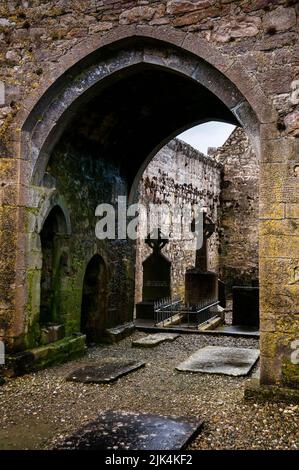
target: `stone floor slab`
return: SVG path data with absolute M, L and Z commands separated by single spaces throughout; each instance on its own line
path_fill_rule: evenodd
M 132 342 L 132 346 L 137 347 L 153 347 L 158 345 L 161 343 L 174 341 L 179 335 L 180 334 L 164 333 L 157 333 L 155 334 L 148 335 L 144 337 L 143 337 Z
M 180 364 L 176 367 L 177 370 L 185 372 L 197 372 L 215 374 L 222 374 L 234 376 L 242 376 L 248 374 L 256 362 L 259 356 L 259 349 L 252 349 L 231 347 L 208 346 L 197 351 L 193 354 L 185 361 Z
M 200 431 L 203 422 L 199 418 L 173 417 L 167 417 L 158 415 L 120 411 L 107 411 L 100 414 L 96 420 L 88 424 L 71 436 L 66 438 L 57 448 L 62 449 L 101 450 L 179 450 L 185 447 L 189 441 L 197 436 Z
M 145 362 L 140 362 L 116 359 L 111 359 L 110 361 L 108 360 L 100 364 L 90 365 L 85 366 L 75 370 L 69 374 L 66 378 L 67 381 L 71 381 L 85 383 L 94 383 L 101 384 L 108 383 L 114 381 L 123 376 L 140 368 L 145 366 Z

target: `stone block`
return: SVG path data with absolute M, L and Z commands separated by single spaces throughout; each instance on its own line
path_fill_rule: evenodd
M 263 258 L 261 261 L 259 270 L 261 278 L 264 284 L 276 285 L 280 286 L 297 283 L 295 270 L 299 265 L 299 255 L 298 258 L 291 259 L 281 258 L 277 259 L 269 258 Z
M 135 328 L 135 326 L 133 322 L 129 322 L 131 323 L 126 323 L 112 328 L 106 329 L 103 336 L 102 341 L 107 343 L 112 344 L 119 341 L 124 338 L 131 335 Z
M 273 385 L 266 385 L 260 384 L 260 380 L 256 378 L 252 378 L 247 381 L 245 386 L 244 397 L 246 401 L 255 402 L 275 402 L 282 403 L 280 402 L 298 404 L 299 400 L 299 392 L 298 390 L 285 387 L 281 387 Z
M 5 373 L 11 376 L 16 376 L 26 374 L 30 372 L 39 370 L 52 365 L 63 362 L 86 352 L 85 339 L 85 335 L 79 334 L 79 333 L 47 345 L 17 353 L 7 357 L 5 368 Z
M 156 9 L 146 5 L 141 5 L 124 11 L 120 14 L 119 21 L 121 25 L 126 25 L 134 23 L 140 21 L 150 21 L 153 17 L 156 11 Z
M 293 220 L 283 219 L 285 220 L 270 220 L 260 221 L 259 228 L 259 233 L 263 236 L 285 236 L 292 237 L 298 234 L 299 225 L 299 221 Z M 298 256 L 299 254 L 299 246 L 298 248 Z
M 61 340 L 64 336 L 65 331 L 64 330 L 64 326 L 62 325 L 45 325 L 41 327 L 41 345 L 46 345 L 53 342 Z
M 217 29 L 213 35 L 215 41 L 223 43 L 230 41 L 230 38 L 238 38 L 251 37 L 255 36 L 259 33 L 261 26 L 261 20 L 259 16 L 251 16 L 247 16 L 241 17 L 238 19 L 233 18 L 229 21 L 222 21 Z
M 157 334 L 148 335 L 139 339 L 135 340 L 132 342 L 132 346 L 137 347 L 143 347 L 147 348 L 154 347 L 164 342 L 171 342 L 175 340 L 179 335 L 180 334 L 162 333 L 155 333 Z
M 171 15 L 175 15 L 183 13 L 186 13 L 202 9 L 209 10 L 209 8 L 212 4 L 211 0 L 169 0 L 171 1 L 167 1 L 167 5 L 166 12 Z
M 180 16 L 175 17 L 172 22 L 174 26 L 179 27 L 189 26 L 191 25 L 198 24 L 203 20 L 210 17 L 216 16 L 220 13 L 218 12 L 220 11 L 218 7 L 210 7 L 208 11 L 204 10 L 198 11 Z
M 299 283 L 290 283 L 286 285 L 278 284 L 263 283 L 261 279 L 260 296 L 260 303 L 262 312 L 274 312 L 287 314 L 298 313 L 299 311 Z
M 233 302 L 232 325 L 259 326 L 259 287 L 254 287 L 234 286 L 232 289 L 233 298 Z
M 281 258 L 285 258 L 289 259 L 290 254 L 294 254 L 295 258 L 298 254 L 299 236 L 290 236 L 282 234 L 280 235 L 261 235 L 259 238 L 259 243 L 260 257 L 264 258 L 266 257 Z
M 261 133 L 261 162 L 266 163 L 285 163 L 290 162 L 298 158 L 297 153 L 298 152 L 297 145 L 295 139 L 285 138 L 287 137 L 279 138 L 275 138 L 275 131 L 271 127 L 267 129 L 262 126 Z M 272 167 L 262 166 L 262 168 L 266 171 Z
M 295 203 L 286 203 L 286 217 L 292 219 L 299 219 L 299 202 Z
M 193 268 L 186 271 L 185 278 L 185 303 L 192 305 L 199 305 L 202 301 L 217 300 L 218 298 L 218 277 L 216 273 L 210 272 L 202 273 L 199 269 Z
M 266 13 L 263 17 L 263 27 L 266 32 L 271 29 L 277 31 L 285 31 L 291 28 L 296 25 L 296 13 L 294 8 L 285 8 L 284 6 L 280 6 L 272 11 Z
M 226 287 L 224 282 L 219 279 L 218 280 L 218 298 L 220 307 L 225 308 L 226 308 Z
M 273 202 L 274 203 L 266 202 L 261 202 L 259 206 L 259 211 L 260 219 L 270 219 L 279 220 L 284 218 L 285 207 L 285 203 Z

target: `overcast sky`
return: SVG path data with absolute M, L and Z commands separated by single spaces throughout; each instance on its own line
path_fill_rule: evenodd
M 216 122 L 212 121 L 212 122 L 205 123 L 194 127 L 177 136 L 180 139 L 189 144 L 198 150 L 205 154 L 207 154 L 208 147 L 218 147 L 224 144 L 224 143 L 232 132 L 234 130 L 235 126 L 226 123 Z

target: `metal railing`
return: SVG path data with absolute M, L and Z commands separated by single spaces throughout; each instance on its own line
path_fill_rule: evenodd
M 155 318 L 155 325 L 161 324 L 161 322 L 164 327 L 166 321 L 171 322 L 173 321 L 174 317 L 180 313 L 181 309 L 182 300 L 178 297 L 172 298 L 168 297 L 168 298 L 161 299 L 154 304 Z
M 218 315 L 209 309 L 219 304 L 219 301 L 212 298 L 207 298 L 195 305 L 185 304 L 183 302 L 180 298 L 176 297 L 175 299 L 167 298 L 157 301 L 154 306 L 155 316 L 155 325 L 165 326 L 165 324 L 178 323 L 187 320 L 188 327 L 195 324 L 197 326 Z

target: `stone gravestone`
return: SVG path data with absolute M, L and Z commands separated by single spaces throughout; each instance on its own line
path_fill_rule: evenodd
M 185 303 L 191 305 L 196 305 L 206 300 L 218 300 L 218 277 L 216 273 L 207 270 L 208 264 L 208 240 L 215 230 L 215 224 L 211 222 L 211 221 L 205 212 L 203 215 L 203 243 L 201 248 L 196 251 L 196 263 L 195 267 L 187 270 L 185 276 Z
M 232 290 L 233 298 L 232 325 L 252 326 L 259 327 L 259 287 L 241 286 L 233 286 Z
M 219 279 L 218 280 L 218 296 L 219 304 L 222 308 L 226 308 L 226 287 L 224 282 Z
M 136 317 L 144 319 L 154 319 L 154 302 L 164 298 L 170 297 L 171 293 L 171 263 L 169 259 L 161 253 L 162 248 L 168 243 L 168 239 L 163 236 L 159 228 L 156 238 L 149 234 L 145 240 L 145 243 L 152 248 L 153 252 L 147 257 L 143 263 L 143 280 L 142 301 L 136 305 Z

